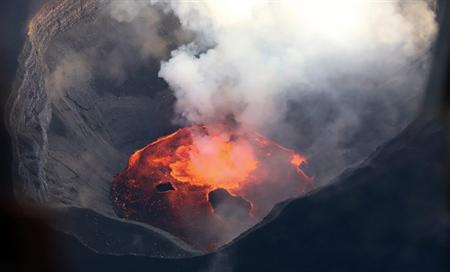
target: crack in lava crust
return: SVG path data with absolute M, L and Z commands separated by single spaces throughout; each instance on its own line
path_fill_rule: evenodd
M 147 145 L 130 156 L 127 168 L 113 178 L 111 194 L 115 212 L 120 217 L 147 223 L 165 230 L 179 237 L 197 248 L 209 250 L 217 247 L 228 241 L 264 217 L 276 203 L 303 194 L 313 188 L 313 180 L 300 169 L 306 162 L 305 157 L 276 143 L 253 131 L 242 129 L 233 129 L 220 125 L 207 125 L 182 128 Z M 214 203 L 208 198 L 214 195 Z

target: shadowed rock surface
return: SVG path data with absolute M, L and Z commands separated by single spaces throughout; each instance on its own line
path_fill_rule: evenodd
M 174 99 L 165 82 L 157 76 L 161 60 L 167 60 L 171 50 L 189 42 L 192 37 L 180 29 L 178 20 L 170 13 L 165 13 L 157 9 L 131 23 L 123 18 L 119 21 L 112 18 L 107 6 L 109 1 L 81 0 L 48 1 L 29 23 L 28 38 L 19 61 L 21 66 L 9 104 L 10 113 L 7 117 L 14 145 L 16 180 L 15 190 L 18 197 L 29 198 L 55 206 L 77 206 L 90 208 L 105 214 L 114 215 L 108 197 L 111 178 L 123 168 L 130 153 L 158 137 L 174 129 L 172 122 Z M 357 125 L 342 128 L 346 135 L 346 141 L 325 152 L 316 149 L 329 149 L 318 142 L 328 139 L 327 129 L 331 129 L 339 114 L 338 101 L 334 102 L 326 93 L 314 92 L 287 105 L 288 111 L 287 120 L 301 137 L 296 137 L 292 147 L 311 155 L 309 167 L 318 184 L 324 184 L 332 176 L 367 156 L 377 145 L 390 138 L 407 125 L 413 116 L 420 97 L 421 84 L 417 83 L 412 87 L 413 97 L 395 107 L 401 111 L 391 116 L 377 97 L 345 107 L 369 108 L 361 122 L 372 124 L 368 126 Z M 427 60 L 426 56 L 417 60 L 411 69 L 426 72 Z M 388 82 L 379 89 L 385 94 L 394 92 L 395 86 Z M 355 96 L 363 96 L 361 92 L 344 84 L 341 88 L 350 88 Z M 137 33 L 152 33 L 148 39 L 141 40 Z M 350 102 L 343 96 L 344 104 Z
M 160 192 L 164 192 L 171 191 L 175 190 L 175 189 L 172 184 L 173 183 L 167 182 L 163 183 L 161 183 L 157 185 L 156 184 L 156 189 Z
M 8 119 L 15 149 L 16 195 L 20 198 L 28 198 L 47 203 L 52 207 L 65 206 L 85 207 L 113 216 L 109 195 L 112 177 L 125 166 L 130 153 L 141 147 L 149 141 L 173 129 L 171 122 L 174 99 L 163 80 L 158 78 L 159 60 L 152 57 L 142 59 L 137 56 L 127 56 L 133 67 L 125 78 L 109 71 L 114 65 L 107 63 L 118 49 L 123 54 L 138 51 L 129 44 L 116 44 L 120 32 L 130 31 L 131 26 L 114 22 L 104 10 L 102 1 L 55 1 L 44 6 L 29 24 L 28 39 L 19 61 L 21 65 L 9 103 L 10 111 Z M 177 42 L 170 35 L 166 35 L 168 48 Z M 176 28 L 176 23 L 171 22 L 160 27 Z M 89 61 L 96 63 L 100 67 L 90 67 Z M 104 35 L 104 28 L 111 30 Z M 117 77 L 119 81 L 110 78 Z
M 382 147 L 357 169 L 349 170 L 328 186 L 320 189 L 303 198 L 282 204 L 259 226 L 245 234 L 223 251 L 231 255 L 234 271 L 248 271 L 257 263 L 267 271 L 289 271 L 293 267 L 297 267 L 304 271 L 444 271 L 448 268 L 447 244 L 449 237 L 449 224 L 448 195 L 450 175 L 449 168 L 445 167 L 449 165 L 450 135 L 448 128 L 435 121 L 426 122 L 418 121 L 394 139 Z
M 105 74 L 92 70 L 91 77 L 86 75 L 81 52 L 86 56 L 93 44 L 104 46 L 95 53 L 99 59 L 111 52 L 108 45 L 112 43 L 117 33 L 109 32 L 110 36 L 100 35 L 106 24 L 114 24 L 103 11 L 104 1 L 49 1 L 29 22 L 28 37 L 19 60 L 19 68 L 13 90 L 8 103 L 9 111 L 7 119 L 14 148 L 14 161 L 15 191 L 17 199 L 27 202 L 41 202 L 52 208 L 78 206 L 57 211 L 61 218 L 54 226 L 77 237 L 86 245 L 102 253 L 159 256 L 163 255 L 175 257 L 191 255 L 189 247 L 178 242 L 165 232 L 132 224 L 116 218 L 111 208 L 110 187 L 112 177 L 125 165 L 130 153 L 144 145 L 150 140 L 173 129 L 170 120 L 172 116 L 173 97 L 162 80 L 156 77 L 160 62 L 151 57 L 135 62 L 135 67 L 129 79 L 118 82 L 99 76 Z M 121 232 L 126 237 L 137 237 L 143 241 L 133 244 L 133 239 L 118 238 Z M 106 246 L 113 241 L 117 241 L 114 247 Z M 167 35 L 168 47 L 173 37 Z M 109 67 L 107 63 L 98 61 L 105 67 Z M 107 237 L 117 237 L 108 242 Z M 133 49 L 122 46 L 124 51 Z
M 68 258 L 74 271 L 106 270 L 111 271 L 139 271 L 145 267 L 170 271 L 389 271 L 448 271 L 450 267 L 448 256 L 449 224 L 448 196 L 450 175 L 449 171 L 450 129 L 436 120 L 422 121 L 414 123 L 396 138 L 384 145 L 360 166 L 344 173 L 331 185 L 317 190 L 302 198 L 288 201 L 277 206 L 265 220 L 217 252 L 202 256 L 177 260 L 130 256 L 98 255 L 84 248 L 70 237 L 65 237 L 68 247 Z M 89 263 L 83 262 L 84 258 L 89 259 Z
M 174 271 L 289 271 L 448 271 L 448 201 L 447 197 L 449 176 L 448 169 L 449 129 L 434 118 L 418 120 L 396 138 L 384 145 L 359 167 L 348 171 L 336 179 L 334 184 L 320 189 L 301 199 L 297 199 L 278 205 L 264 221 L 216 253 L 203 256 L 178 260 L 132 256 L 136 254 L 159 255 L 148 248 L 132 247 L 127 240 L 118 242 L 115 247 L 125 246 L 126 251 L 108 248 L 108 240 L 120 233 L 131 231 L 128 223 L 111 217 L 104 217 L 86 209 L 66 209 L 67 222 L 73 219 L 82 218 L 76 227 L 62 224 L 54 226 L 71 235 L 57 233 L 67 244 L 66 256 L 75 271 L 124 271 L 148 269 Z M 10 114 L 8 118 L 14 144 L 17 182 L 16 191 L 18 196 L 48 203 L 51 207 L 68 206 L 82 206 L 113 216 L 108 196 L 111 178 L 125 163 L 130 151 L 170 129 L 169 120 L 173 99 L 163 88 L 148 95 L 127 95 L 115 88 L 112 93 L 110 86 L 97 83 L 100 91 L 92 92 L 92 86 L 51 96 L 47 92 L 45 79 L 52 67 L 52 57 L 47 48 L 58 51 L 57 36 L 70 29 L 89 32 L 87 25 L 73 26 L 81 19 L 91 22 L 95 21 L 100 1 L 64 1 L 44 7 L 30 24 L 29 38 L 25 45 L 20 61 L 21 66 L 10 103 Z M 156 241 L 163 241 L 168 248 L 163 253 L 176 257 L 187 252 L 175 247 L 175 243 L 156 236 Z M 100 237 L 90 236 L 97 230 L 102 230 Z M 144 242 L 156 233 L 142 235 Z M 98 254 L 82 245 L 96 247 Z M 131 254 L 124 256 L 110 255 L 127 253 Z M 140 117 L 149 122 L 138 122 Z
M 208 200 L 214 210 L 215 214 L 219 215 L 221 217 L 226 220 L 233 220 L 244 221 L 249 219 L 249 213 L 251 209 L 251 205 L 248 201 L 243 198 L 239 196 L 234 196 L 230 194 L 226 189 L 218 188 L 208 193 Z
M 44 202 L 49 198 L 47 178 L 44 168 L 48 159 L 48 142 L 47 131 L 51 118 L 51 106 L 45 86 L 45 80 L 47 68 L 43 58 L 51 39 L 57 34 L 67 30 L 76 22 L 82 18 L 90 18 L 98 8 L 96 1 L 87 1 L 82 5 L 76 1 L 62 1 L 58 3 L 56 1 L 51 4 L 45 5 L 29 23 L 28 36 L 19 60 L 19 68 L 13 90 L 9 99 L 9 113 L 7 119 L 14 149 L 14 160 L 16 165 L 14 168 L 16 179 L 15 189 L 17 197 L 23 197 L 33 199 L 40 202 Z M 59 12 L 66 16 L 58 16 Z
M 116 255 L 127 255 L 131 253 L 138 255 L 153 257 L 163 257 L 170 256 L 174 258 L 188 257 L 201 254 L 201 252 L 193 250 L 182 241 L 159 229 L 143 224 L 105 216 L 88 209 L 72 207 L 58 209 L 53 212 L 51 226 L 64 233 L 75 236 L 84 246 L 98 253 Z

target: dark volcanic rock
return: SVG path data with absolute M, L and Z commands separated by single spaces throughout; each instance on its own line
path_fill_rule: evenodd
M 77 271 L 95 270 L 122 271 L 126 269 L 136 271 L 146 267 L 168 271 L 375 271 L 449 271 L 450 267 L 448 256 L 449 222 L 448 197 L 450 175 L 449 171 L 450 129 L 436 121 L 417 121 L 400 135 L 383 146 L 359 167 L 346 172 L 336 179 L 333 184 L 317 190 L 302 198 L 288 201 L 277 206 L 265 220 L 217 252 L 198 257 L 176 260 L 159 259 L 142 257 L 97 255 L 82 248 L 76 243 L 70 241 L 71 259 Z M 87 256 L 92 260 L 89 264 L 81 262 Z
M 167 182 L 163 183 L 161 183 L 157 185 L 156 184 L 156 189 L 160 192 L 164 192 L 171 191 L 175 190 L 175 189 L 172 184 L 173 183 Z
M 446 248 L 449 237 L 449 221 L 448 198 L 450 175 L 449 171 L 450 131 L 437 121 L 424 122 L 418 121 L 393 140 L 384 145 L 359 167 L 348 171 L 339 177 L 329 186 L 319 189 L 307 196 L 281 205 L 260 225 L 247 233 L 223 250 L 232 256 L 234 271 L 249 271 L 257 264 L 266 271 L 290 271 L 293 266 L 305 271 L 444 271 L 449 268 Z
M 69 209 L 59 216 L 65 220 L 54 223 L 54 227 L 71 234 L 56 233 L 67 243 L 67 256 L 74 271 L 140 271 L 147 269 L 160 271 L 258 271 L 449 271 L 448 257 L 449 221 L 448 201 L 449 183 L 449 129 L 435 119 L 416 121 L 400 135 L 383 146 L 359 167 L 348 171 L 336 179 L 332 185 L 319 189 L 303 198 L 285 202 L 277 206 L 265 220 L 216 253 L 203 256 L 176 260 L 138 256 L 132 254 L 190 256 L 190 250 L 177 247 L 177 242 L 137 224 L 131 224 L 84 209 Z M 52 66 L 44 61 L 52 59 L 46 52 L 55 36 L 73 28 L 83 18 L 92 23 L 101 1 L 88 0 L 76 1 L 63 0 L 47 5 L 30 23 L 28 38 L 21 57 L 18 76 L 9 105 L 10 112 L 8 120 L 14 145 L 17 195 L 48 203 L 52 207 L 74 205 L 91 208 L 106 214 L 113 214 L 109 202 L 109 185 L 112 175 L 123 166 L 129 151 L 138 147 L 140 140 L 135 138 L 128 146 L 125 140 L 132 135 L 140 135 L 142 142 L 148 142 L 142 135 L 156 136 L 156 132 L 146 129 L 152 126 L 139 126 L 137 131 L 130 131 L 137 116 L 156 116 L 161 119 L 159 107 L 170 112 L 171 98 L 163 93 L 149 97 L 133 97 L 102 92 L 96 93 L 83 89 L 50 98 L 45 85 L 45 78 Z M 133 234 L 140 238 L 137 247 L 133 247 Z M 158 243 L 156 252 L 149 244 Z M 112 254 L 128 254 L 122 257 Z M 96 253 L 88 248 L 96 248 Z
M 30 21 L 27 40 L 19 61 L 20 67 L 13 91 L 9 100 L 8 124 L 14 147 L 15 165 L 15 196 L 45 203 L 52 207 L 65 206 L 76 206 L 89 208 L 108 215 L 113 215 L 109 194 L 112 177 L 125 165 L 130 153 L 141 147 L 149 141 L 173 129 L 170 121 L 174 99 L 163 80 L 158 78 L 159 59 L 130 57 L 133 68 L 129 76 L 115 81 L 105 75 L 107 70 L 115 65 L 106 63 L 113 51 L 136 52 L 127 42 L 116 44 L 119 29 L 125 33 L 127 25 L 115 23 L 104 8 L 107 1 L 65 1 L 49 1 Z M 105 34 L 104 28 L 111 29 Z
M 47 131 L 51 118 L 51 106 L 45 86 L 46 68 L 43 57 L 50 41 L 55 35 L 68 29 L 81 19 L 91 17 L 96 11 L 99 5 L 94 1 L 85 1 L 81 3 L 77 1 L 56 1 L 50 5 L 44 6 L 29 23 L 28 30 L 28 37 L 19 60 L 19 68 L 14 86 L 8 104 L 9 115 L 7 119 L 14 148 L 15 174 L 15 190 L 17 197 L 33 199 L 40 202 L 45 202 L 48 198 L 48 184 L 44 168 L 47 161 L 48 142 Z M 63 17 L 57 14 L 64 14 Z
M 78 223 L 78 227 L 62 224 L 59 228 L 79 237 L 87 245 L 103 253 L 156 254 L 163 252 L 175 257 L 185 250 L 169 240 L 158 232 L 142 236 L 142 229 L 131 227 L 121 220 L 115 221 L 109 193 L 112 177 L 125 165 L 130 153 L 161 134 L 173 129 L 170 120 L 172 115 L 173 97 L 162 80 L 157 78 L 156 72 L 159 68 L 159 61 L 150 58 L 137 63 L 130 80 L 115 82 L 97 75 L 87 76 L 82 73 L 88 70 L 96 72 L 100 67 L 89 67 L 90 63 L 82 63 L 82 59 L 87 57 L 92 44 L 111 44 L 110 40 L 103 40 L 105 35 L 99 35 L 112 20 L 104 11 L 105 1 L 85 0 L 81 1 L 64 0 L 60 1 L 48 1 L 29 22 L 26 42 L 19 60 L 19 68 L 13 90 L 9 99 L 7 120 L 14 150 L 15 197 L 25 202 L 40 202 L 52 208 L 75 206 L 94 210 L 102 215 L 83 210 L 83 220 L 102 218 L 107 235 L 119 236 L 120 231 L 138 231 L 135 235 L 144 237 L 146 246 L 118 243 L 123 249 L 106 248 L 102 239 L 88 233 L 98 231 L 97 226 L 84 221 Z M 149 251 L 152 238 L 154 243 L 167 245 L 163 251 Z M 80 216 L 69 209 L 62 217 Z M 109 48 L 105 46 L 96 53 L 101 57 Z M 96 62 L 107 68 L 113 66 L 102 62 Z M 116 34 L 109 30 L 111 37 Z
M 250 209 L 251 211 L 251 205 L 248 201 L 243 198 L 239 196 L 235 196 L 231 195 L 228 191 L 222 188 L 218 188 L 208 193 L 208 198 L 209 202 L 214 210 L 216 214 L 225 219 L 232 220 L 248 220 Z
M 153 257 L 163 257 L 170 256 L 175 258 L 188 257 L 202 253 L 194 250 L 183 242 L 175 237 L 159 229 L 140 223 L 123 220 L 102 215 L 91 210 L 82 208 L 70 207 L 55 210 L 52 215 L 54 219 L 50 224 L 56 229 L 60 231 L 74 236 L 85 246 L 94 251 L 101 254 L 123 255 L 132 254 Z

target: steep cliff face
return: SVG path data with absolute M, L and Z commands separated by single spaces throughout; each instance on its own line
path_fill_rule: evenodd
M 48 143 L 47 132 L 51 118 L 51 108 L 45 84 L 45 76 L 48 71 L 43 56 L 52 38 L 59 33 L 70 28 L 82 18 L 93 16 L 99 5 L 96 1 L 55 1 L 43 7 L 29 23 L 28 36 L 22 53 L 19 60 L 19 68 L 16 81 L 9 102 L 9 113 L 7 119 L 14 146 L 16 183 L 15 190 L 18 197 L 30 198 L 43 203 L 49 198 L 47 180 L 44 168 L 47 158 Z
M 256 226 L 216 252 L 193 258 L 172 259 L 164 258 L 152 258 L 132 255 L 116 256 L 97 254 L 88 250 L 70 237 L 63 237 L 73 271 L 141 271 L 150 267 L 156 271 L 427 271 L 449 271 L 448 244 L 450 234 L 448 198 L 450 174 L 449 170 L 450 132 L 448 126 L 439 121 L 422 119 L 415 122 L 397 137 L 382 146 L 360 166 L 348 171 L 337 177 L 334 184 L 313 192 L 303 198 L 290 200 L 276 207 L 268 217 Z
M 173 99 L 164 82 L 158 78 L 159 60 L 153 57 L 132 59 L 134 69 L 125 75 L 113 70 L 110 56 L 120 50 L 126 55 L 137 50 L 127 43 L 118 44 L 116 28 L 125 33 L 131 29 L 126 23 L 116 23 L 106 11 L 106 1 L 53 1 L 42 8 L 29 24 L 28 38 L 20 60 L 21 65 L 10 101 L 9 125 L 15 148 L 16 194 L 19 198 L 24 197 L 47 203 L 52 207 L 61 206 L 77 206 L 89 208 L 108 215 L 113 215 L 109 198 L 110 183 L 113 175 L 123 168 L 130 153 L 161 134 L 170 130 Z M 97 58 L 94 65 L 88 58 Z M 173 41 L 168 34 L 167 44 Z
M 234 271 L 248 271 L 259 267 L 268 270 L 289 271 L 293 266 L 306 271 L 447 271 L 449 266 L 447 255 L 447 244 L 450 232 L 448 202 L 448 198 L 450 174 L 448 170 L 450 145 L 450 132 L 447 125 L 437 120 L 418 119 L 404 131 L 381 147 L 359 166 L 348 170 L 336 178 L 332 184 L 303 198 L 287 202 L 275 208 L 272 214 L 256 227 L 236 240 L 223 250 L 231 261 Z
M 30 21 L 27 40 L 20 58 L 20 67 L 9 103 L 8 123 L 14 146 L 17 197 L 48 204 L 52 208 L 66 206 L 56 214 L 64 220 L 52 223 L 55 228 L 78 238 L 83 244 L 100 253 L 113 254 L 133 254 L 157 257 L 163 256 L 180 257 L 198 254 L 169 235 L 153 228 L 118 220 L 112 212 L 109 196 L 110 184 L 113 175 L 123 168 L 130 153 L 156 137 L 171 130 L 170 120 L 174 100 L 164 83 L 156 77 L 159 61 L 151 59 L 141 63 L 132 72 L 132 77 L 116 82 L 100 77 L 81 84 L 82 78 L 75 76 L 83 65 L 81 60 L 89 55 L 91 45 L 98 42 L 105 46 L 96 53 L 104 67 L 110 66 L 106 52 L 114 40 L 102 39 L 103 26 L 123 27 L 108 20 L 102 11 L 104 1 L 86 0 L 80 1 L 62 0 L 49 3 Z M 311 266 L 322 264 L 321 253 L 338 262 L 342 247 L 357 233 L 363 241 L 369 234 L 358 229 L 372 231 L 388 241 L 403 226 L 401 214 L 426 202 L 424 198 L 436 196 L 432 193 L 420 196 L 424 189 L 422 181 L 430 178 L 418 172 L 433 170 L 430 165 L 422 167 L 420 159 L 425 157 L 431 162 L 441 163 L 446 159 L 439 152 L 439 142 L 448 147 L 448 132 L 432 123 L 412 127 L 398 139 L 387 145 L 376 156 L 349 174 L 339 177 L 338 185 L 314 193 L 302 200 L 295 200 L 277 208 L 268 219 L 220 251 L 226 256 L 232 256 L 236 261 L 236 267 L 248 270 L 264 256 L 261 270 L 270 267 L 277 271 L 276 262 L 300 267 L 304 259 L 309 260 Z M 62 70 L 60 77 L 72 77 L 78 84 L 60 86 L 57 75 L 66 55 L 72 56 L 67 63 L 78 65 L 75 70 Z M 387 222 L 393 222 L 393 227 L 368 228 L 379 217 Z M 353 250 L 347 249 L 345 258 L 349 258 L 359 249 L 368 245 L 354 242 Z M 435 176 L 435 189 L 439 192 L 443 189 L 445 176 Z M 413 224 L 427 219 L 426 209 L 421 209 Z M 443 212 L 439 211 L 427 222 L 439 224 Z M 424 148 L 431 141 L 434 153 L 416 148 Z M 361 252 L 371 255 L 378 248 L 371 248 Z M 420 233 L 431 234 L 419 224 Z M 435 244 L 432 249 L 440 252 L 441 244 Z M 405 198 L 401 197 L 404 189 L 410 187 Z M 210 261 L 212 255 L 195 261 Z M 420 202 L 411 204 L 409 200 L 418 198 Z M 416 176 L 408 179 L 412 168 Z M 127 259 L 120 268 L 126 268 L 129 263 Z M 399 247 L 390 247 L 390 252 L 396 252 Z M 335 226 L 342 227 L 334 232 L 329 231 Z M 407 262 L 418 255 L 408 255 Z M 329 247 L 320 243 L 330 243 L 336 247 Z M 402 161 L 403 156 L 410 157 L 408 161 Z M 388 256 L 376 256 L 386 261 Z M 174 266 L 180 267 L 180 263 L 173 261 Z M 441 198 L 434 205 L 440 207 Z M 298 258 L 300 252 L 304 252 L 303 258 Z M 413 134 L 412 140 L 404 137 Z M 149 259 L 139 258 L 145 263 Z M 393 211 L 384 215 L 385 210 Z M 361 196 L 355 200 L 354 194 Z M 413 244 L 416 250 L 420 245 Z
M 73 56 L 72 52 L 88 52 L 93 44 L 100 44 L 106 47 L 113 42 L 100 35 L 106 24 L 111 24 L 111 18 L 104 12 L 107 1 L 80 1 L 64 0 L 49 2 L 30 20 L 26 43 L 19 60 L 20 66 L 13 91 L 9 99 L 7 120 L 14 147 L 15 194 L 20 201 L 43 203 L 53 209 L 57 220 L 51 223 L 53 227 L 76 238 L 88 247 L 100 253 L 179 257 L 191 256 L 198 253 L 169 234 L 152 227 L 126 222 L 117 218 L 112 211 L 109 195 L 112 176 L 124 167 L 130 153 L 161 134 L 170 130 L 173 99 L 162 80 L 157 78 L 159 63 L 150 57 L 136 64 L 137 68 L 130 73 L 132 78 L 110 83 L 108 79 L 93 76 L 89 82 L 77 76 L 79 72 L 80 54 L 68 60 L 65 56 Z M 102 58 L 98 63 L 106 67 L 110 66 Z M 106 49 L 99 49 L 97 54 L 102 55 Z M 67 84 L 71 79 L 75 84 Z M 130 49 L 125 46 L 124 51 Z

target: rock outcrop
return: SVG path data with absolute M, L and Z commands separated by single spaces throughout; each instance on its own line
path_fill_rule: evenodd
M 30 199 L 47 204 L 52 207 L 67 206 L 86 207 L 108 215 L 113 215 L 109 194 L 112 177 L 124 167 L 131 152 L 139 148 L 156 137 L 173 129 L 171 122 L 174 100 L 163 80 L 158 78 L 159 60 L 150 58 L 136 60 L 135 67 L 130 78 L 118 83 L 96 75 L 88 77 L 89 83 L 80 73 L 95 73 L 94 69 L 110 69 L 111 64 L 102 55 L 108 55 L 110 44 L 116 40 L 107 40 L 114 34 L 114 27 L 125 27 L 113 20 L 103 7 L 108 1 L 68 1 L 52 1 L 45 5 L 29 23 L 28 38 L 20 59 L 20 67 L 13 92 L 10 98 L 8 121 L 14 147 L 16 184 L 15 189 L 17 197 Z M 99 56 L 98 67 L 90 67 L 78 52 L 90 52 L 93 43 L 96 48 L 95 54 Z M 121 44 L 122 50 L 131 52 L 133 48 L 127 48 L 128 44 Z M 101 35 L 107 26 L 110 35 Z
M 93 16 L 98 8 L 98 1 L 53 1 L 42 8 L 29 23 L 27 38 L 19 62 L 20 67 L 17 73 L 17 77 L 8 104 L 9 114 L 7 118 L 10 133 L 13 140 L 16 184 L 15 189 L 17 197 L 32 199 L 39 202 L 45 202 L 49 199 L 47 178 L 44 168 L 47 162 L 48 150 L 48 141 L 47 132 L 51 119 L 51 106 L 45 85 L 45 78 L 48 70 L 44 60 L 44 55 L 53 37 L 71 27 L 82 18 Z
M 61 50 L 82 50 L 98 37 L 103 23 L 111 19 L 101 10 L 106 1 L 85 0 L 81 1 L 64 0 L 47 2 L 29 23 L 26 43 L 20 57 L 16 81 L 9 99 L 7 121 L 14 148 L 15 195 L 19 201 L 34 202 L 43 204 L 54 210 L 55 216 L 58 220 L 52 223 L 53 227 L 78 239 L 83 244 L 99 253 L 114 254 L 133 254 L 160 257 L 184 257 L 198 254 L 166 232 L 118 219 L 112 211 L 110 197 L 110 186 L 113 176 L 125 166 L 130 153 L 156 137 L 172 129 L 170 119 L 172 115 L 173 98 L 162 80 L 158 80 L 157 75 L 149 76 L 146 72 L 150 66 L 156 72 L 160 63 L 151 59 L 138 65 L 146 66 L 135 73 L 131 81 L 122 83 L 119 87 L 100 80 L 93 81 L 88 84 L 78 84 L 64 88 L 57 88 L 48 82 L 65 55 Z M 148 83 L 155 83 L 146 92 L 136 93 L 136 87 L 130 85 Z M 71 73 L 65 73 L 62 78 L 70 77 Z

